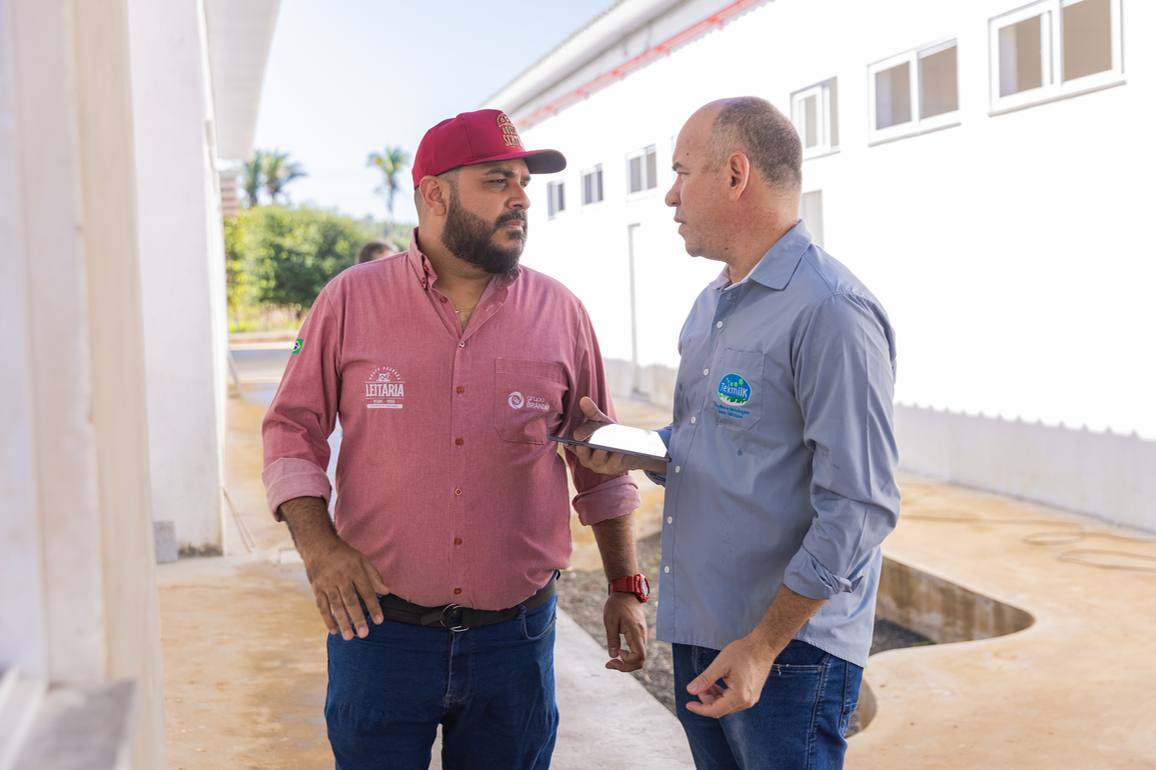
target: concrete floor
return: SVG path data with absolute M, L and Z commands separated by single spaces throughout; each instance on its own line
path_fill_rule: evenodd
M 909 768 L 1050 770 L 1054 768 L 1156 768 L 1156 546 L 1153 534 L 1108 526 L 1103 522 L 1025 502 L 903 474 L 904 502 L 900 525 L 883 546 L 886 556 L 1029 613 L 1035 621 L 1028 629 L 1002 637 L 884 652 L 871 658 L 865 678 L 877 700 L 877 714 L 864 731 L 851 740 L 846 766 L 855 770 Z M 1063 557 L 1116 568 L 1102 568 L 1059 559 Z M 1089 536 L 1073 542 L 1083 529 Z
M 227 489 L 233 510 L 227 516 L 226 557 L 189 559 L 158 567 L 165 676 L 168 770 L 208 770 L 242 768 L 309 770 L 334 767 L 322 713 L 326 684 L 326 633 L 287 528 L 268 516 L 261 482 L 260 423 L 276 382 L 247 382 L 245 399 L 230 398 Z M 678 721 L 631 677 L 604 669 L 605 650 L 560 612 L 555 649 L 557 692 L 561 723 L 552 767 L 561 770 L 629 767 L 633 770 L 677 770 L 694 767 Z M 251 361 L 263 370 L 269 361 L 263 357 Z M 436 749 L 431 768 L 440 768 Z
M 846 765 L 851 770 L 1010 768 L 1156 768 L 1156 544 L 1119 538 L 1151 539 L 1151 534 L 1120 529 L 1086 517 L 903 474 L 904 504 L 900 526 L 884 545 L 887 557 L 1031 614 L 1035 622 L 1024 631 L 997 638 L 885 652 L 872 658 L 865 677 L 877 704 L 873 720 L 851 740 Z M 246 400 L 231 398 L 228 489 L 236 514 L 231 514 L 226 558 L 185 560 L 159 567 L 170 770 L 333 767 L 321 715 L 325 686 L 325 633 L 285 526 L 273 522 L 263 507 L 259 423 L 276 383 L 259 376 L 246 388 Z M 630 678 L 602 670 L 603 650 L 567 618 L 559 619 L 557 661 L 562 726 L 554 768 L 690 768 L 685 741 L 675 719 Z M 621 420 L 656 427 L 664 419 L 645 407 L 622 405 Z M 644 523 L 661 503 L 661 491 L 644 490 Z M 583 532 L 576 532 L 576 559 L 592 560 Z M 1082 528 L 1092 536 L 1066 543 Z M 254 367 L 269 368 L 269 359 L 253 359 Z M 1100 569 L 1079 561 L 1124 568 Z M 1033 539 L 1038 532 L 1064 534 Z

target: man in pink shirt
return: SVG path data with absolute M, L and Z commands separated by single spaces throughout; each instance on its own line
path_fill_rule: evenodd
M 339 769 L 428 767 L 437 724 L 442 726 L 444 768 L 548 768 L 557 726 L 553 671 L 554 580 L 571 553 L 566 464 L 578 491 L 573 503 L 583 524 L 592 525 L 612 587 L 605 613 L 610 668 L 629 672 L 643 666 L 647 633 L 630 516 L 640 499 L 629 475 L 602 476 L 559 454 L 548 433 L 569 430 L 586 419 L 577 402 L 586 393 L 613 415 L 597 341 L 583 305 L 558 282 L 518 264 L 526 236 L 529 174 L 560 172 L 566 161 L 556 150 L 526 151 L 508 117 L 496 110 L 481 110 L 444 121 L 428 131 L 415 156 L 413 175 L 419 222 L 408 251 L 348 269 L 328 284 L 313 305 L 263 427 L 268 504 L 275 517 L 288 521 L 330 636 L 327 730 Z M 327 512 L 329 436 L 339 415 L 343 434 L 336 474 L 337 498 L 332 522 Z

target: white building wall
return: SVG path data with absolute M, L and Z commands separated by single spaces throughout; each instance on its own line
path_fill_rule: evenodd
M 641 246 L 636 248 L 640 363 L 676 364 L 675 339 L 690 302 L 719 266 L 687 257 L 661 198 L 670 183 L 671 139 L 695 108 L 716 97 L 747 94 L 763 95 L 789 114 L 791 92 L 838 77 L 840 151 L 804 162 L 804 192 L 822 190 L 825 247 L 879 295 L 897 328 L 899 351 L 897 394 L 905 465 L 1156 529 L 1156 494 L 1056 492 L 1073 486 L 1047 452 L 1001 455 L 999 474 L 936 461 L 922 450 L 948 429 L 942 421 L 914 418 L 918 412 L 995 417 L 1011 431 L 1016 419 L 1046 427 L 1107 430 L 1156 441 L 1156 363 L 1156 306 L 1146 298 L 1156 273 L 1147 215 L 1156 199 L 1142 170 L 1156 168 L 1156 148 L 1149 139 L 1156 96 L 1156 53 L 1141 43 L 1156 30 L 1156 4 L 1123 0 L 1125 84 L 994 116 L 989 115 L 989 19 L 1023 5 L 1009 0 L 977 0 L 953 3 L 777 0 L 756 7 L 522 131 L 527 146 L 560 148 L 571 162 L 565 173 L 534 181 L 534 229 L 525 261 L 567 282 L 589 306 L 607 358 L 629 358 L 627 225 L 640 223 Z M 867 65 L 947 37 L 958 40 L 959 126 L 869 147 Z M 659 151 L 660 184 L 651 194 L 628 200 L 624 181 L 625 154 L 653 143 Z M 602 162 L 607 200 L 585 210 L 579 205 L 580 171 Z M 565 181 L 569 210 L 546 221 L 545 181 Z M 657 21 L 604 54 L 605 61 L 625 61 L 659 25 Z M 964 442 L 953 456 L 989 453 L 996 447 Z M 1001 447 L 1014 440 L 997 429 L 980 432 Z M 543 102 L 510 111 L 515 123 Z M 1084 464 L 1083 474 L 1093 486 L 1096 469 Z M 727 5 L 697 2 L 708 13 Z
M 222 541 L 223 375 L 226 330 L 222 327 L 224 274 L 218 195 L 213 165 L 212 101 L 208 98 L 207 59 L 202 8 L 196 0 L 159 4 L 145 0 L 129 0 L 140 231 L 142 292 L 145 326 L 153 516 L 156 521 L 174 521 L 178 547 L 187 552 L 220 552 Z

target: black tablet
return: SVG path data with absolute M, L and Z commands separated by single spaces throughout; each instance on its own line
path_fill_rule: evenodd
M 618 424 L 607 424 L 599 427 L 583 441 L 570 437 L 549 435 L 548 439 L 561 443 L 583 446 L 651 459 L 665 462 L 670 460 L 665 443 L 657 432 Z

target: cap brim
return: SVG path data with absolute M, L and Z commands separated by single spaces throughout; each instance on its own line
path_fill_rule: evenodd
M 521 151 L 489 157 L 465 165 L 470 165 L 516 159 L 524 159 L 531 174 L 547 174 L 560 172 L 566 168 L 567 162 L 564 156 L 557 150 Z

